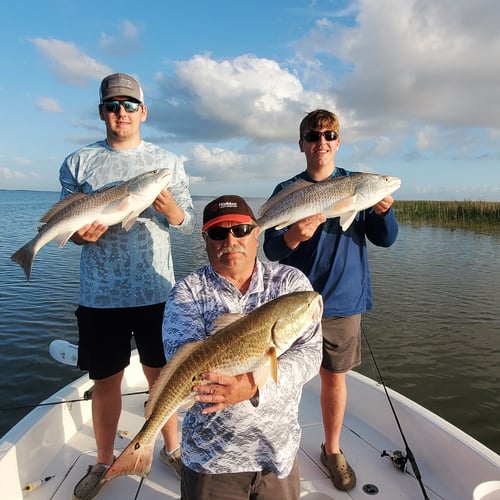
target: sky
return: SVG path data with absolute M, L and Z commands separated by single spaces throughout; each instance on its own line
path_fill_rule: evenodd
M 350 170 L 399 176 L 403 183 L 394 198 L 416 200 L 473 200 L 500 201 L 500 3 L 496 0 L 192 0 L 188 2 L 156 1 L 4 0 L 0 36 L 2 131 L 0 143 L 0 189 L 59 190 L 58 171 L 65 157 L 78 148 L 105 137 L 104 123 L 98 118 L 98 90 L 101 79 L 114 71 L 132 74 L 142 83 L 149 115 L 141 136 L 182 157 L 193 195 L 237 194 L 248 197 L 268 197 L 278 183 L 305 169 L 305 158 L 298 148 L 298 125 L 307 112 L 323 107 L 339 116 L 341 143 L 335 164 Z

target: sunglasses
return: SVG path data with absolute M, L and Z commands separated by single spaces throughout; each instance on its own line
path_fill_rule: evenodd
M 307 142 L 315 142 L 319 141 L 321 136 L 324 136 L 325 140 L 328 141 L 333 141 L 337 139 L 338 137 L 338 133 L 332 130 L 328 130 L 323 132 L 315 131 L 309 131 L 304 134 L 303 137 Z
M 106 110 L 111 113 L 115 113 L 119 112 L 120 106 L 121 105 L 124 107 L 125 111 L 130 113 L 138 111 L 141 104 L 137 102 L 126 100 L 121 101 L 119 100 L 110 100 L 106 101 L 103 101 L 103 105 Z
M 257 226 L 249 224 L 240 224 L 235 226 L 227 227 L 213 227 L 206 230 L 205 232 L 210 239 L 220 241 L 226 239 L 230 232 L 235 238 L 242 238 L 249 235 L 253 230 Z

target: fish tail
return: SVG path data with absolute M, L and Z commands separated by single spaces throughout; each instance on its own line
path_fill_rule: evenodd
M 146 476 L 150 473 L 153 458 L 154 448 L 154 441 L 145 442 L 141 442 L 141 434 L 139 433 L 128 445 L 108 469 L 103 477 L 102 481 L 109 481 L 121 475 L 129 475 Z
M 13 261 L 20 265 L 24 272 L 28 281 L 29 281 L 32 269 L 33 261 L 36 254 L 34 242 L 29 242 L 16 251 L 11 257 Z

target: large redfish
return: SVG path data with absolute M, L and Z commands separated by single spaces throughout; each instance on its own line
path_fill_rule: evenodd
M 402 181 L 397 177 L 367 173 L 356 173 L 350 175 L 336 177 L 313 183 L 302 179 L 298 180 L 277 193 L 266 201 L 259 209 L 259 217 L 257 221 L 261 232 L 269 228 L 281 229 L 311 215 L 322 213 L 328 218 L 340 217 L 340 224 L 344 232 L 349 228 L 358 212 L 371 207 L 380 201 L 387 195 L 392 193 L 400 187 Z
M 277 381 L 277 357 L 289 348 L 297 339 L 302 331 L 313 322 L 320 322 L 322 313 L 322 298 L 316 291 L 298 291 L 281 296 L 262 305 L 246 315 L 226 315 L 223 319 L 226 323 L 228 318 L 233 316 L 238 318 L 202 340 L 183 345 L 170 360 L 160 374 L 151 391 L 146 408 L 146 421 L 141 429 L 106 472 L 103 481 L 109 481 L 120 475 L 131 475 L 146 476 L 151 468 L 156 437 L 166 422 L 179 408 L 192 406 L 194 399 L 193 386 L 203 383 L 200 375 L 206 372 L 215 372 L 233 375 L 259 371 L 255 377 L 256 383 L 261 386 L 270 374 Z
M 142 212 L 151 205 L 162 189 L 168 185 L 172 175 L 170 169 L 157 169 L 142 174 L 116 185 L 87 194 L 83 193 L 76 193 L 65 198 L 54 205 L 40 220 L 44 224 L 34 238 L 14 253 L 10 258 L 21 266 L 28 281 L 30 277 L 34 258 L 40 249 L 52 240 L 56 240 L 60 248 L 64 246 L 71 236 L 82 227 L 97 220 L 108 227 L 121 222 L 124 229 L 128 231 Z

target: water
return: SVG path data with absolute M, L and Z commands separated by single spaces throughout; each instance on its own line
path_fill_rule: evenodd
M 500 235 L 475 233 L 422 226 L 418 228 L 403 225 L 397 243 L 387 250 L 369 246 L 376 311 L 365 314 L 363 322 L 364 332 L 386 384 L 451 422 L 500 454 L 500 302 L 497 288 L 500 281 Z M 35 259 L 31 281 L 26 283 L 22 269 L 10 260 L 10 255 L 35 235 L 39 217 L 59 198 L 56 192 L 0 191 L 0 213 L 2 217 L 0 228 L 0 371 L 2 383 L 0 387 L 0 435 L 2 435 L 35 405 L 69 382 L 83 374 L 77 369 L 56 363 L 49 355 L 48 346 L 55 338 L 77 343 L 77 331 L 74 313 L 77 304 L 79 248 L 70 243 L 60 250 L 53 241 L 44 247 Z M 198 232 L 187 237 L 172 231 L 173 249 L 176 277 L 180 278 L 206 262 L 203 240 Z M 359 371 L 373 378 L 378 378 L 366 341 L 363 348 L 363 363 Z M 194 197 L 195 209 L 199 215 L 210 198 Z M 257 210 L 263 199 L 249 199 L 249 203 Z

